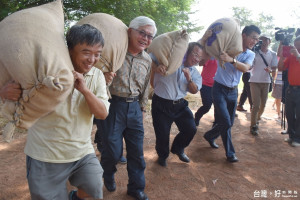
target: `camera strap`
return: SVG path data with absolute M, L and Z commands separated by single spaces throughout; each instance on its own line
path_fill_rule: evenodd
M 268 67 L 268 65 L 263 55 L 258 51 L 259 54 L 262 58 L 266 66 Z
M 268 67 L 268 65 L 263 55 L 258 51 L 259 54 L 262 58 L 266 66 Z M 269 74 L 271 82 L 271 84 L 273 79 L 270 73 Z

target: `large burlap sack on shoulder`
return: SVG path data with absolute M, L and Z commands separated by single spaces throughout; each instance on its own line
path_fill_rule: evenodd
M 28 128 L 41 117 L 54 110 L 59 103 L 65 100 L 72 88 L 74 82 L 72 73 L 73 67 L 70 58 L 69 53 L 64 40 L 64 19 L 62 5 L 60 0 L 44 5 L 19 11 L 10 15 L 0 22 L 0 88 L 9 80 L 14 80 L 20 83 L 23 91 L 20 99 L 17 103 L 6 100 L 2 108 L 2 115 L 9 119 L 11 123 L 6 126 L 4 133 L 5 140 L 9 141 L 12 137 L 13 130 L 15 125 L 22 128 Z
M 148 49 L 148 53 L 153 53 L 156 58 L 159 64 L 161 64 L 167 67 L 167 70 L 166 75 L 172 74 L 173 73 L 181 66 L 183 59 L 188 47 L 189 39 L 188 33 L 184 30 L 178 30 L 180 31 L 175 31 L 162 34 L 155 38 L 150 45 Z
M 207 30 L 212 30 L 212 36 L 207 39 L 205 43 L 205 49 L 206 51 L 209 55 L 214 57 L 220 61 L 220 55 L 222 51 L 228 53 L 231 57 L 235 57 L 243 51 L 242 42 L 242 36 L 240 30 L 240 26 L 238 22 L 234 19 L 232 18 L 222 18 L 217 20 L 210 25 Z
M 81 19 L 77 24 L 81 25 L 82 24 L 89 24 L 95 27 L 100 30 L 104 38 L 105 44 L 101 54 L 99 62 L 95 66 L 104 72 L 116 72 L 122 65 L 125 59 L 128 47 L 128 35 L 127 31 L 128 29 L 126 25 L 122 21 L 111 15 L 103 13 L 95 13 L 87 16 Z

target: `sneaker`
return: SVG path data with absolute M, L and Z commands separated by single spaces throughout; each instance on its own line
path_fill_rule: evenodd
M 247 110 L 243 108 L 243 106 L 238 105 L 237 108 L 237 110 L 242 112 L 246 112 Z
M 284 141 L 289 143 L 290 145 L 292 143 L 292 139 L 290 138 L 285 138 Z
M 291 146 L 296 147 L 300 147 L 300 143 L 296 142 L 297 141 L 292 141 Z
M 123 156 L 122 156 L 119 161 L 120 164 L 126 164 L 127 163 L 127 159 Z
M 255 125 L 255 126 L 250 127 L 250 133 L 255 136 L 257 136 L 259 134 L 258 131 L 258 126 Z

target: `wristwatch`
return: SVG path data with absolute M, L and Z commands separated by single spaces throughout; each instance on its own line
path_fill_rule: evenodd
M 233 58 L 233 62 L 232 60 L 231 64 L 235 64 L 237 62 L 236 58 Z

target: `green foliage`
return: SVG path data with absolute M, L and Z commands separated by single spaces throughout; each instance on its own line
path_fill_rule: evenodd
M 203 29 L 202 27 L 198 27 L 193 23 L 189 22 L 189 17 L 191 6 L 194 0 L 121 0 L 64 0 L 63 3 L 66 16 L 66 26 L 68 27 L 71 21 L 77 21 L 88 14 L 101 12 L 112 15 L 123 21 L 127 25 L 129 25 L 130 21 L 134 18 L 141 15 L 150 17 L 156 22 L 158 30 L 158 34 L 181 29 L 187 29 L 189 33 Z M 8 15 L 22 9 L 44 4 L 54 0 L 1 0 L 0 7 L 1 7 L 0 20 L 4 19 Z

